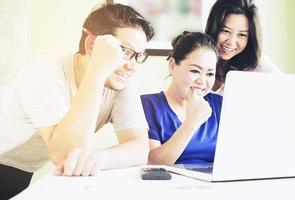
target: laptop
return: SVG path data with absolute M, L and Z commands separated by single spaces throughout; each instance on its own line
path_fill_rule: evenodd
M 227 75 L 225 85 L 224 95 L 214 161 L 214 163 L 203 166 L 193 165 L 176 165 L 172 167 L 168 166 L 167 169 L 172 172 L 198 179 L 213 182 L 245 180 L 280 178 L 295 177 L 295 78 L 295 74 L 282 74 L 251 72 L 230 71 Z

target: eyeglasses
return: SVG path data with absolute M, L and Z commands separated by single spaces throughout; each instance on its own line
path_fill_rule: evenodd
M 140 64 L 144 62 L 146 61 L 144 60 L 146 60 L 148 56 L 146 52 L 137 52 L 131 48 L 120 45 L 121 48 L 123 52 L 123 58 L 127 60 L 132 60 L 130 59 L 135 58 L 136 62 Z M 97 36 L 88 30 L 84 28 L 81 29 L 89 36 Z

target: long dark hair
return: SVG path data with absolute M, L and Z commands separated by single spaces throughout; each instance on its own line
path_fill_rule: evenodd
M 216 83 L 212 90 L 218 89 L 224 82 L 225 80 L 226 73 L 232 69 L 244 71 L 253 70 L 258 66 L 258 64 L 261 52 L 261 36 L 260 25 L 258 19 L 257 12 L 257 8 L 254 4 L 252 0 L 217 0 L 211 9 L 207 22 L 205 32 L 216 40 L 217 40 L 218 35 L 223 28 L 226 17 L 231 14 L 242 14 L 246 16 L 248 20 L 249 26 L 249 35 L 247 44 L 244 50 L 239 54 L 235 56 L 229 60 L 223 60 L 220 58 L 217 65 Z
M 145 33 L 148 42 L 153 37 L 154 31 L 149 22 L 145 20 L 143 16 L 142 16 L 136 11 L 132 7 L 120 4 L 106 4 L 90 13 L 90 14 L 86 19 L 82 26 L 91 32 L 96 35 L 100 35 L 109 34 L 114 35 L 116 28 L 131 27 L 135 28 L 140 27 Z M 79 53 L 85 54 L 85 41 L 87 34 L 82 30 L 82 36 L 80 40 L 79 49 Z

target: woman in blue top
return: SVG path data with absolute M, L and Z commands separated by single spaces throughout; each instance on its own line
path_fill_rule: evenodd
M 209 36 L 202 33 L 185 31 L 184 33 L 175 38 L 172 42 L 173 49 L 169 59 L 169 68 L 172 81 L 167 91 L 154 94 L 142 95 L 141 98 L 146 118 L 149 125 L 150 150 L 149 157 L 149 163 L 170 165 L 184 163 L 209 163 L 213 162 L 222 101 L 222 97 L 217 94 L 210 93 L 215 81 L 216 64 L 218 57 L 218 51 L 215 41 Z

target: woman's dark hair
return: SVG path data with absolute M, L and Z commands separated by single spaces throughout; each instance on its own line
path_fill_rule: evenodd
M 171 43 L 173 48 L 171 53 L 168 58 L 169 59 L 170 57 L 174 58 L 176 64 L 178 64 L 183 60 L 187 57 L 186 56 L 196 49 L 201 48 L 206 48 L 215 52 L 215 53 L 218 58 L 218 51 L 216 43 L 214 39 L 208 35 L 203 33 L 197 32 L 192 32 L 184 31 L 183 34 L 177 36 Z
M 132 7 L 120 4 L 106 4 L 90 13 L 90 14 L 86 19 L 83 25 L 83 27 L 91 32 L 95 35 L 102 35 L 109 34 L 114 35 L 117 28 L 132 27 L 137 28 L 137 27 L 141 28 L 145 33 L 148 42 L 153 37 L 154 31 L 149 22 L 144 19 L 143 16 L 133 9 Z M 82 36 L 80 40 L 79 49 L 79 53 L 85 54 L 85 41 L 87 34 L 82 30 Z
M 258 21 L 257 9 L 252 0 L 217 0 L 211 9 L 207 22 L 205 30 L 205 33 L 211 36 L 216 40 L 217 40 L 218 35 L 223 28 L 226 17 L 231 14 L 241 14 L 246 16 L 248 20 L 249 26 L 249 32 L 248 41 L 244 51 L 230 59 L 225 61 L 220 58 L 217 65 L 217 71 L 216 84 L 220 84 L 224 83 L 226 74 L 230 69 L 240 70 L 242 71 L 255 69 L 257 67 L 261 52 L 261 36 L 260 25 Z M 219 88 L 213 87 L 214 90 Z

